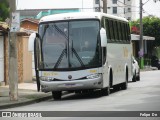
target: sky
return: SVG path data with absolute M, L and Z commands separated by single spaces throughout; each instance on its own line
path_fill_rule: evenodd
M 146 3 L 143 7 L 144 11 L 145 11 L 144 15 L 153 15 L 159 17 L 160 17 L 160 1 L 155 3 L 154 4 L 153 0 L 150 0 L 150 1 Z M 143 0 L 144 2 L 142 3 L 144 3 L 148 0 Z
M 17 2 L 17 9 L 30 9 L 28 8 L 33 9 L 46 9 L 50 8 L 48 9 L 53 8 L 51 9 L 58 8 L 82 8 L 82 7 L 88 8 L 92 5 L 93 1 L 92 3 L 93 0 L 16 0 Z M 83 6 L 82 5 L 83 2 Z
M 17 9 L 44 9 L 65 8 L 91 8 L 92 4 L 93 4 L 92 0 L 17 0 Z M 150 1 L 143 5 L 143 8 L 145 12 L 142 14 L 145 16 L 149 15 L 153 15 L 159 17 L 160 17 L 160 2 L 154 3 L 153 0 L 149 0 Z M 138 8 L 139 4 L 139 0 L 136 0 L 137 4 L 136 5 Z M 144 3 L 148 0 L 143 0 L 143 4 Z M 139 12 L 138 13 L 139 8 L 137 11 L 137 16 L 139 16 L 138 14 Z

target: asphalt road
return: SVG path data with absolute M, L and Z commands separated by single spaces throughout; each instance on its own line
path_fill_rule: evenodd
M 127 90 L 114 91 L 112 90 L 111 94 L 108 96 L 102 96 L 99 91 L 94 92 L 91 94 L 73 94 L 73 93 L 62 96 L 62 100 L 56 101 L 52 99 L 43 102 L 37 103 L 30 105 L 13 108 L 4 110 L 4 111 L 160 111 L 160 71 L 147 71 L 145 72 L 141 72 L 141 80 L 137 82 L 129 82 Z M 147 120 L 149 119 L 144 117 L 142 118 L 136 118 L 139 120 Z M 151 120 L 160 120 L 160 118 L 153 118 L 152 116 Z M 59 116 L 58 119 L 65 119 L 69 120 L 72 118 L 61 118 Z M 78 114 L 83 116 L 84 115 L 80 112 Z M 110 119 L 112 120 L 117 119 L 112 117 Z M 136 119 L 135 116 L 134 118 L 130 118 L 129 120 L 135 119 Z M 129 119 L 125 117 L 123 120 L 127 120 Z M 92 119 L 88 117 L 83 120 L 88 119 Z M 106 119 L 101 117 L 100 119 Z M 93 120 L 98 118 L 94 118 L 91 120 Z M 75 118 L 78 119 L 82 119 L 80 118 Z M 160 116 L 159 114 L 158 112 L 158 116 Z M 74 119 L 73 116 L 72 119 Z M 93 116 L 95 115 L 94 113 Z

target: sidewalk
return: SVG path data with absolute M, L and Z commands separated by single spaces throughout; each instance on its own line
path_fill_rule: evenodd
M 36 83 L 21 83 L 19 84 L 18 85 L 18 101 L 10 101 L 9 92 L 9 86 L 0 86 L 0 110 L 2 109 L 6 109 L 8 108 L 20 106 L 38 102 L 52 98 L 52 96 L 51 92 L 47 93 L 39 92 L 37 92 L 37 88 Z
M 143 69 L 141 69 L 141 72 L 146 71 L 158 70 L 158 68 L 156 67 L 146 66 L 145 65 Z

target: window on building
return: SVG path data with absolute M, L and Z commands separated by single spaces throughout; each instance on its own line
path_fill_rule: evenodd
M 99 12 L 100 11 L 98 6 L 97 8 L 96 6 L 95 11 L 95 12 Z
M 128 17 L 127 20 L 131 20 L 131 17 Z
M 112 2 L 113 4 L 117 4 L 117 0 L 112 0 Z
M 117 14 L 117 7 L 113 7 L 113 14 Z
M 99 4 L 99 0 L 95 0 L 95 4 Z
M 128 12 L 131 12 L 131 8 L 128 8 Z

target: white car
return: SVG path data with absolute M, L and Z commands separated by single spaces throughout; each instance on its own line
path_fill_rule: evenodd
M 133 73 L 132 82 L 140 81 L 140 69 L 138 63 L 134 57 L 132 57 L 132 71 Z

